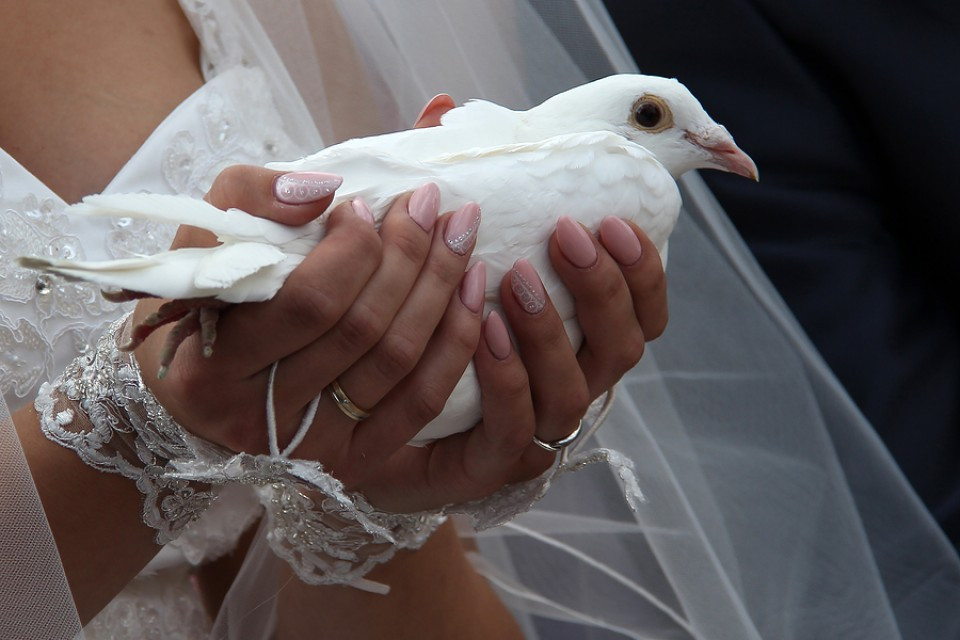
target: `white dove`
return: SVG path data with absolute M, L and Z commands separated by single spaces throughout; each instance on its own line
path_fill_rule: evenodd
M 445 113 L 440 126 L 349 140 L 297 161 L 267 165 L 282 171 L 320 171 L 344 176 L 333 205 L 362 196 L 379 222 L 395 198 L 430 181 L 439 185 L 442 211 L 453 210 L 473 200 L 484 214 L 471 261 L 484 260 L 488 269 L 487 310 L 498 307 L 499 282 L 517 259 L 526 257 L 538 271 L 575 347 L 583 341 L 571 299 L 550 267 L 546 243 L 560 215 L 568 215 L 594 231 L 605 216 L 617 216 L 637 222 L 663 254 L 682 202 L 674 179 L 690 169 L 713 168 L 757 179 L 756 164 L 738 148 L 725 128 L 713 121 L 686 87 L 676 80 L 640 75 L 615 75 L 573 88 L 526 111 L 515 111 L 478 99 Z M 22 257 L 23 265 L 98 284 L 175 300 L 213 297 L 219 304 L 269 300 L 288 276 L 323 236 L 324 216 L 302 227 L 288 227 L 236 210 L 223 211 L 199 199 L 151 194 L 95 195 L 72 207 L 69 215 L 137 217 L 204 228 L 216 234 L 222 244 L 216 247 L 179 249 L 147 257 L 90 263 Z M 479 390 L 471 364 L 440 414 L 411 441 L 418 444 L 469 428 L 481 418 Z

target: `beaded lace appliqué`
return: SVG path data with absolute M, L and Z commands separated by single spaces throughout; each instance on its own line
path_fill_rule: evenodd
M 0 175 L 0 391 L 9 398 L 26 398 L 35 394 L 42 381 L 51 379 L 69 358 L 90 348 L 92 340 L 120 310 L 118 306 L 103 299 L 94 285 L 41 275 L 20 266 L 15 259 L 17 255 L 35 255 L 64 259 L 83 259 L 87 255 L 79 237 L 70 233 L 70 223 L 63 211 L 65 204 L 57 198 L 41 198 L 31 194 L 17 200 L 6 198 L 2 188 L 4 175 Z
M 297 148 L 284 130 L 282 120 L 273 103 L 269 85 L 262 71 L 257 68 L 237 67 L 226 71 L 233 76 L 209 88 L 199 109 L 202 122 L 202 140 L 190 131 L 177 132 L 163 155 L 161 169 L 165 180 L 174 192 L 199 197 L 207 192 L 217 174 L 228 166 L 240 163 L 261 165 L 278 157 L 297 156 Z
M 127 325 L 125 316 L 113 324 L 91 352 L 75 359 L 53 383 L 44 383 L 35 402 L 44 434 L 53 441 L 76 452 L 85 463 L 101 471 L 116 473 L 133 480 L 144 497 L 143 521 L 157 530 L 157 542 L 162 545 L 176 538 L 180 531 L 203 512 L 214 498 L 214 493 L 206 488 L 169 475 L 166 471 L 172 460 L 200 455 L 216 448 L 192 437 L 170 417 L 143 383 L 136 360 L 118 349 L 121 331 Z

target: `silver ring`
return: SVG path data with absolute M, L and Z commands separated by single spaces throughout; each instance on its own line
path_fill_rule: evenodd
M 371 416 L 371 413 L 355 404 L 347 395 L 340 385 L 336 378 L 330 385 L 331 394 L 338 408 L 350 419 L 359 422 Z
M 582 426 L 582 419 L 572 433 L 560 439 L 552 441 L 544 441 L 540 439 L 535 435 L 533 437 L 533 442 L 540 447 L 551 452 L 558 452 L 576 441 L 580 434 Z

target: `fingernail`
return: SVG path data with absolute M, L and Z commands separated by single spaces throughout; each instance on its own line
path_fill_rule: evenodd
M 353 210 L 357 216 L 366 221 L 371 225 L 375 225 L 374 217 L 368 205 L 363 199 L 358 197 L 358 198 L 353 199 L 351 203 Z
M 408 202 L 408 212 L 411 218 L 425 231 L 429 232 L 433 227 L 437 217 L 439 208 L 440 196 L 439 188 L 433 183 L 427 183 L 413 192 Z
M 482 310 L 485 296 L 486 280 L 486 268 L 484 262 L 478 262 L 465 272 L 466 273 L 461 284 L 460 297 L 463 304 L 474 313 L 478 313 Z
M 546 294 L 540 278 L 530 263 L 524 259 L 515 261 L 511 274 L 511 289 L 517 301 L 528 314 L 537 314 L 544 308 L 546 301 Z
M 488 347 L 491 353 L 499 360 L 505 360 L 510 354 L 512 350 L 512 346 L 510 338 L 504 322 L 496 311 L 492 310 L 487 317 L 484 328 L 484 336 Z
M 474 244 L 480 221 L 480 207 L 475 203 L 471 202 L 466 204 L 453 214 L 446 227 L 444 238 L 447 245 L 451 250 L 459 255 L 466 255 Z
M 597 252 L 592 240 L 582 226 L 566 216 L 559 218 L 557 226 L 557 237 L 559 248 L 568 261 L 578 268 L 586 268 L 595 264 L 597 259 Z
M 275 198 L 280 202 L 294 205 L 311 203 L 324 198 L 335 192 L 342 184 L 343 178 L 339 175 L 317 172 L 293 172 L 278 176 L 274 181 L 273 188 Z
M 620 219 L 612 216 L 604 219 L 600 226 L 600 240 L 612 256 L 621 264 L 627 266 L 635 264 L 642 255 L 642 247 L 639 240 L 630 226 Z

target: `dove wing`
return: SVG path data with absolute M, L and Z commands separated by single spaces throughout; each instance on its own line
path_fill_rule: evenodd
M 512 221 L 506 224 L 525 228 L 538 222 L 551 228 L 559 215 L 572 215 L 592 228 L 606 215 L 620 215 L 635 220 L 651 233 L 658 245 L 665 239 L 673 225 L 679 205 L 679 193 L 673 180 L 659 162 L 645 149 L 609 131 L 560 135 L 543 141 L 472 148 L 452 153 L 443 153 L 425 160 L 412 159 L 370 149 L 338 145 L 327 149 L 323 156 L 313 156 L 313 163 L 298 168 L 339 173 L 344 179 L 333 205 L 359 197 L 365 198 L 379 221 L 396 197 L 429 181 L 437 182 L 442 194 L 441 210 L 453 210 L 470 201 L 476 201 L 484 211 L 485 228 L 492 226 L 491 220 L 507 216 Z M 550 215 L 526 215 L 534 206 L 549 211 Z M 569 210 L 568 204 L 577 204 L 576 210 Z M 660 216 L 661 209 L 673 215 Z
M 49 260 L 45 258 L 22 257 L 18 259 L 21 266 L 58 274 L 68 279 L 92 282 L 103 287 L 145 292 L 161 298 L 197 298 L 215 296 L 228 302 L 240 302 L 270 299 L 283 282 L 282 277 L 272 290 L 262 287 L 260 291 L 251 291 L 249 287 L 235 286 L 251 275 L 269 268 L 282 269 L 291 258 L 276 248 L 258 244 L 256 250 L 238 253 L 238 248 L 245 245 L 223 245 L 218 247 L 178 249 L 140 258 L 86 262 L 75 260 Z M 233 263 L 232 270 L 225 265 L 228 261 Z M 303 258 L 294 257 L 295 263 Z
M 344 176 L 350 175 L 340 164 L 345 158 L 362 157 L 366 155 L 385 156 L 412 161 L 424 161 L 442 154 L 468 148 L 509 144 L 515 142 L 518 128 L 522 126 L 521 113 L 484 100 L 472 100 L 449 111 L 442 118 L 442 126 L 406 130 L 367 137 L 351 139 L 321 150 L 311 155 L 295 161 L 268 163 L 267 168 L 283 171 L 322 171 Z
M 278 264 L 285 260 L 286 254 L 274 246 L 260 243 L 242 242 L 217 247 L 214 251 L 208 252 L 198 265 L 194 281 L 195 286 L 202 289 L 225 289 L 264 268 Z
M 213 296 L 228 302 L 262 301 L 271 298 L 281 286 L 285 278 L 301 260 L 303 256 L 290 256 L 272 246 L 256 243 L 237 243 L 208 248 L 184 248 L 145 257 L 92 262 L 24 257 L 19 258 L 20 266 L 52 272 L 69 279 L 88 281 L 106 288 L 125 289 L 147 293 L 162 298 L 184 299 Z
M 594 230 L 603 218 L 612 215 L 632 220 L 644 229 L 658 246 L 663 244 L 675 224 L 681 202 L 678 188 L 667 170 L 644 148 L 610 132 L 590 132 L 557 136 L 540 142 L 515 144 L 483 149 L 479 148 L 437 157 L 429 163 L 442 183 L 442 192 L 453 200 L 474 198 L 483 207 L 484 219 L 481 236 L 491 232 L 497 236 L 497 245 L 504 244 L 505 248 L 529 246 L 549 237 L 559 216 L 568 215 Z M 481 248 L 487 243 L 481 239 Z
M 469 199 L 478 184 L 485 187 L 482 195 L 476 198 L 484 213 L 472 259 L 487 263 L 489 303 L 497 302 L 499 282 L 518 258 L 527 258 L 537 270 L 561 317 L 566 321 L 575 315 L 572 300 L 557 278 L 548 259 L 548 241 L 560 216 L 567 215 L 595 232 L 605 216 L 617 216 L 633 221 L 647 233 L 658 248 L 662 248 L 678 217 L 681 201 L 676 183 L 664 167 L 645 149 L 611 133 L 593 132 L 559 136 L 537 143 L 510 145 L 497 149 L 472 150 L 438 159 L 435 165 L 450 167 L 445 171 L 437 171 L 442 177 L 441 192 L 452 199 Z
M 140 193 L 132 194 L 93 195 L 84 198 L 82 202 L 69 208 L 69 214 L 97 217 L 132 217 L 173 224 L 186 224 L 205 229 L 215 234 L 222 241 L 250 241 L 281 245 L 286 244 L 313 232 L 310 226 L 291 227 L 251 215 L 238 209 L 222 210 L 202 200 L 180 195 L 169 195 Z

